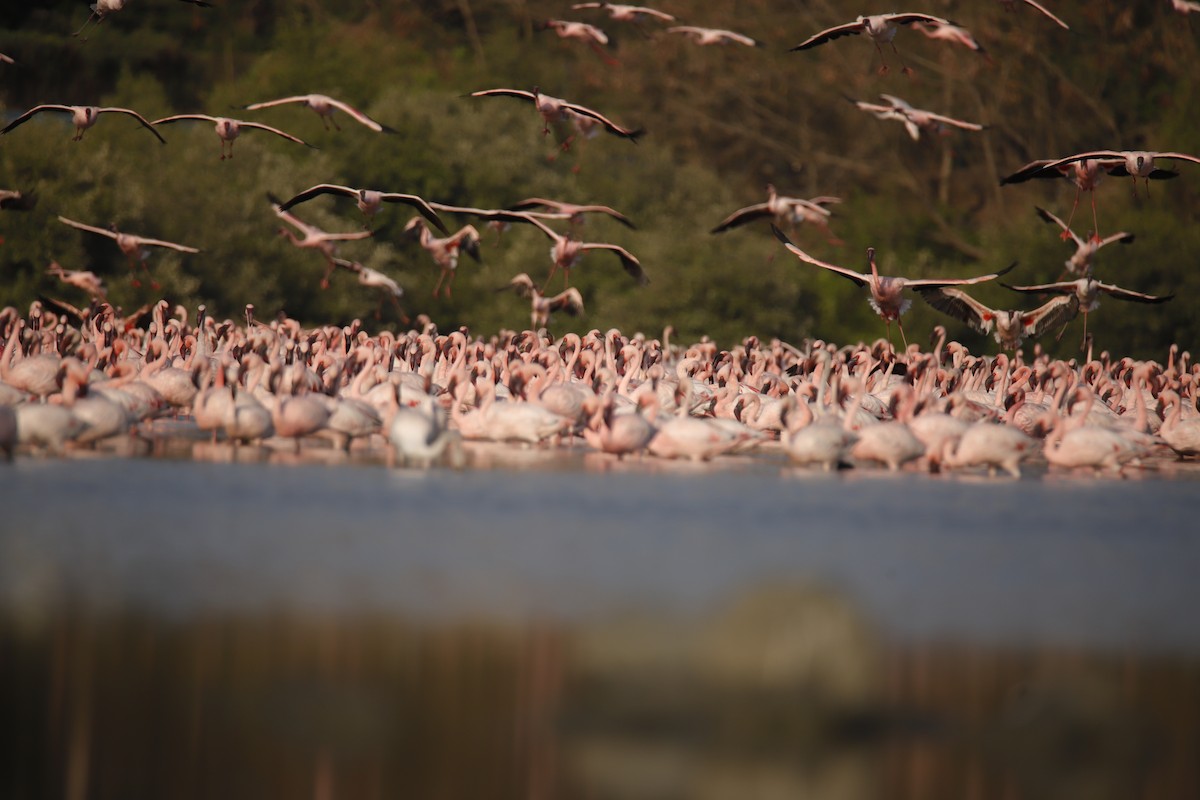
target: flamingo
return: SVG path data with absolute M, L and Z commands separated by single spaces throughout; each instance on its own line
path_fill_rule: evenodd
M 131 116 L 158 138 L 160 142 L 165 144 L 165 140 L 148 120 L 132 109 L 116 107 L 81 106 L 53 104 L 43 104 L 26 111 L 0 131 L 0 135 L 7 134 L 41 112 L 48 111 L 71 113 L 75 131 L 72 141 L 80 141 L 86 130 L 96 124 L 102 114 L 109 113 L 119 113 Z
M 764 217 L 772 217 L 777 226 L 790 228 L 807 221 L 815 224 L 822 229 L 830 242 L 841 244 L 840 240 L 834 237 L 828 226 L 828 220 L 832 212 L 825 206 L 842 202 L 840 198 L 831 196 L 821 196 L 809 199 L 790 197 L 779 195 L 774 184 L 767 183 L 768 196 L 766 201 L 738 209 L 729 215 L 709 232 L 716 234 Z
M 1018 182 L 1036 176 L 1030 172 L 1038 173 L 1050 171 L 1077 162 L 1093 160 L 1099 160 L 1103 168 L 1111 175 L 1132 177 L 1133 181 L 1133 195 L 1137 197 L 1137 179 L 1144 179 L 1148 188 L 1150 179 L 1166 179 L 1176 177 L 1179 172 L 1155 167 L 1155 159 L 1180 160 L 1200 164 L 1200 157 L 1180 152 L 1101 150 L 1093 150 L 1043 162 L 1035 161 L 1002 180 L 1002 183 Z
M 584 224 L 585 214 L 592 213 L 601 213 L 609 216 L 630 229 L 636 229 L 634 223 L 627 217 L 609 206 L 594 204 L 577 204 L 538 197 L 530 197 L 513 204 L 508 208 L 514 211 L 532 211 L 541 209 L 556 215 L 564 215 L 572 224 L 579 225 Z
M 519 273 L 509 283 L 496 291 L 514 290 L 522 297 L 531 300 L 531 329 L 535 330 L 547 326 L 552 312 L 561 310 L 571 316 L 577 316 L 584 312 L 583 299 L 578 290 L 572 287 L 556 295 L 549 297 L 542 295 L 539 288 L 526 273 Z
M 1057 216 L 1035 205 L 1035 210 L 1044 221 L 1057 225 L 1063 230 L 1063 238 L 1071 238 L 1075 243 L 1077 248 L 1075 253 L 1065 262 L 1066 274 L 1090 277 L 1093 270 L 1093 259 L 1101 247 L 1118 242 L 1125 244 L 1131 243 L 1135 238 L 1134 234 L 1126 232 L 1118 232 L 1101 239 L 1094 233 L 1087 241 L 1076 234 Z
M 944 25 L 954 24 L 942 18 L 922 13 L 905 12 L 862 16 L 858 16 L 855 21 L 832 27 L 815 34 L 789 50 L 797 51 L 810 49 L 844 36 L 866 34 L 871 39 L 883 62 L 879 70 L 879 74 L 886 74 L 888 67 L 885 61 L 881 44 L 889 44 L 900 60 L 903 74 L 911 74 L 913 70 L 904 63 L 894 43 L 898 25 L 909 25 L 916 22 Z
M 508 96 L 532 102 L 543 120 L 543 135 L 548 135 L 551 124 L 570 120 L 572 115 L 587 117 L 600 123 L 608 133 L 634 142 L 646 132 L 642 128 L 630 129 L 620 126 L 593 109 L 541 93 L 536 86 L 532 92 L 514 89 L 502 88 L 474 91 L 470 97 Z M 562 145 L 564 150 L 568 148 L 571 140 L 567 138 Z
M 1044 457 L 1052 465 L 1069 469 L 1090 467 L 1094 470 L 1107 469 L 1118 473 L 1124 464 L 1140 456 L 1143 449 L 1132 443 L 1116 430 L 1098 425 L 1086 424 L 1087 411 L 1075 417 L 1059 415 L 1052 410 L 1048 413 L 1054 417 L 1053 426 L 1044 441 L 1043 450 Z M 1074 396 L 1084 398 L 1089 408 L 1094 397 L 1090 389 L 1080 386 Z
M 990 473 L 999 468 L 1016 478 L 1021 478 L 1020 463 L 1036 452 L 1036 440 L 1015 426 L 1006 424 L 982 421 L 970 424 L 958 439 L 949 441 L 944 445 L 941 463 L 955 469 L 973 466 L 988 466 Z
M 57 277 L 65 283 L 85 291 L 95 300 L 107 300 L 107 292 L 102 280 L 93 271 L 75 270 L 66 270 L 54 260 L 46 269 L 47 274 Z
M 991 57 L 968 29 L 949 22 L 918 22 L 911 23 L 912 28 L 922 33 L 928 38 L 958 44 L 978 53 L 991 62 Z
M 906 347 L 907 343 L 900 318 L 909 308 L 911 301 L 902 296 L 904 288 L 913 288 L 922 293 L 956 285 L 972 285 L 992 280 L 1015 268 L 1015 263 L 999 271 L 966 279 L 913 279 L 902 277 L 879 276 L 875 258 L 875 250 L 872 246 L 867 249 L 867 257 L 870 269 L 870 273 L 862 273 L 818 260 L 794 245 L 779 228 L 773 225 L 772 230 L 788 249 L 801 260 L 843 276 L 860 286 L 866 286 L 870 293 L 869 302 L 878 315 L 885 320 L 890 338 L 890 325 L 893 320 L 897 323 Z
M 321 283 L 323 288 L 327 287 L 329 276 L 336 267 L 335 259 L 337 243 L 344 241 L 361 240 L 372 236 L 373 232 L 368 230 L 342 233 L 331 233 L 304 222 L 289 212 L 284 210 L 275 196 L 268 192 L 268 198 L 277 217 L 300 232 L 299 237 L 287 227 L 279 227 L 279 234 L 286 237 L 292 244 L 300 248 L 315 249 L 323 255 L 329 267 Z
M 626 455 L 644 450 L 657 433 L 655 422 L 658 404 L 657 397 L 652 391 L 639 394 L 636 411 L 620 411 L 611 390 L 593 400 L 596 409 L 583 433 L 585 441 L 596 450 L 615 455 L 620 459 Z
M 1136 292 L 1111 284 L 1105 284 L 1088 276 L 1072 280 L 1037 285 L 1013 286 L 1000 282 L 1004 287 L 1017 292 L 1030 293 L 1056 292 L 1062 294 L 1073 294 L 1079 303 L 1079 310 L 1084 314 L 1084 332 L 1085 338 L 1087 333 L 1087 317 L 1089 312 L 1099 307 L 1099 295 L 1103 293 L 1120 300 L 1150 304 L 1160 304 L 1173 299 L 1174 295 L 1157 296 Z
M 1102 178 L 1110 169 L 1122 164 L 1119 160 L 1085 159 L 1051 167 L 1054 159 L 1043 159 L 1033 161 L 1001 180 L 1001 185 L 1017 183 L 1036 178 L 1048 179 L 1062 177 L 1072 182 L 1077 189 L 1071 212 L 1064 227 L 1061 237 L 1065 240 L 1072 237 L 1068 230 L 1078 205 L 1081 194 L 1086 191 L 1090 195 L 1094 221 L 1093 236 L 1099 237 L 1099 229 L 1095 198 L 1095 189 Z M 1158 177 L 1174 177 L 1177 173 L 1163 169 Z
M 233 144 L 244 129 L 263 130 L 293 142 L 303 145 L 312 149 L 319 149 L 297 137 L 278 129 L 264 124 L 225 117 L 213 116 L 202 114 L 181 114 L 166 117 L 156 120 L 151 123 L 155 125 L 166 124 L 183 120 L 212 122 L 221 143 L 221 151 L 220 160 L 233 157 Z M 228 145 L 228 155 L 226 155 L 226 145 Z
M 1161 437 L 1181 459 L 1200 456 L 1200 418 L 1194 417 L 1184 420 L 1182 416 L 1183 403 L 1178 393 L 1169 389 L 1161 392 L 1159 398 L 1164 404 L 1164 418 L 1158 432 Z
M 58 221 L 75 228 L 107 237 L 114 240 L 121 251 L 129 258 L 132 269 L 139 265 L 148 272 L 146 264 L 147 246 L 162 247 L 175 250 L 179 252 L 192 254 L 199 253 L 199 249 L 177 243 L 121 232 L 113 226 L 111 230 L 88 225 L 58 215 Z M 136 287 L 141 284 L 135 278 L 133 282 Z M 157 289 L 157 284 L 152 281 L 152 285 Z
M 885 464 L 890 471 L 896 472 L 906 463 L 922 457 L 926 453 L 925 446 L 909 428 L 905 418 L 909 416 L 911 408 L 916 399 L 914 388 L 906 383 L 898 387 L 897 402 L 906 409 L 897 413 L 896 418 L 889 421 L 859 426 L 855 432 L 859 439 L 850 446 L 849 452 L 854 459 L 880 462 Z M 857 415 L 857 409 L 861 407 L 866 391 L 866 384 L 860 382 L 852 408 L 846 414 L 844 425 L 852 429 Z
M 1061 19 L 1035 0 L 1020 0 L 1020 1 L 1033 8 L 1065 30 L 1070 30 L 1069 26 Z M 1018 0 L 999 0 L 1005 7 L 1006 11 L 1011 11 L 1015 10 L 1015 4 Z
M 312 93 L 287 97 L 241 106 L 243 110 L 255 110 L 287 104 L 298 103 L 313 110 L 320 118 L 326 130 L 331 126 L 338 131 L 342 130 L 334 117 L 334 111 L 341 111 L 359 123 L 376 132 L 395 134 L 399 132 L 374 120 L 364 113 L 344 102 L 323 94 Z
M 752 47 L 764 47 L 763 43 L 748 36 L 731 30 L 708 28 L 693 26 L 674 26 L 667 29 L 667 33 L 677 33 L 689 37 L 697 44 L 703 46 L 737 44 Z
M 357 188 L 334 184 L 323 183 L 312 186 L 279 205 L 281 211 L 286 211 L 299 204 L 325 194 L 349 197 L 355 200 L 358 208 L 369 220 L 381 210 L 383 203 L 400 203 L 408 205 L 415 209 L 445 234 L 447 229 L 435 210 L 423 199 L 416 195 Z
M 441 272 L 433 291 L 433 297 L 437 297 L 444 281 L 449 278 L 446 284 L 446 297 L 451 297 L 451 289 L 456 273 L 460 251 L 468 253 L 476 262 L 481 262 L 479 251 L 480 236 L 477 229 L 471 225 L 466 225 L 450 236 L 442 238 L 435 237 L 422 217 L 413 217 L 403 230 L 408 233 L 416 230 L 421 246 L 430 253 Z
M 1003 349 L 1015 350 L 1027 338 L 1037 338 L 1047 330 L 1060 324 L 1064 326 L 1074 318 L 1079 308 L 1079 300 L 1074 294 L 1055 297 L 1034 310 L 995 310 L 984 305 L 961 290 L 951 287 L 917 290 L 924 300 L 939 311 L 966 322 L 973 329 L 985 335 L 995 327 L 994 337 Z
M 613 20 L 635 22 L 644 17 L 650 17 L 666 22 L 675 21 L 675 16 L 649 7 L 601 2 L 587 2 L 572 5 L 573 10 L 597 9 L 607 11 Z
M 640 285 L 646 285 L 650 282 L 639 260 L 626 249 L 615 244 L 583 242 L 557 233 L 535 216 L 515 212 L 516 219 L 532 224 L 546 234 L 553 244 L 550 252 L 552 261 L 551 270 L 546 280 L 547 286 L 557 270 L 562 269 L 564 276 L 564 289 L 569 285 L 569 272 L 586 251 L 594 250 L 607 250 L 617 256 L 626 272 Z
M 36 206 L 38 198 L 36 192 L 23 192 L 19 190 L 0 189 L 0 210 L 10 210 L 23 211 L 30 210 Z
M 335 265 L 355 274 L 359 284 L 379 290 L 382 294 L 392 302 L 403 321 L 408 321 L 399 304 L 399 300 L 403 295 L 403 290 L 396 281 L 379 271 L 365 266 L 358 262 L 334 257 L 333 261 Z
M 0 53 L 0 63 L 6 63 L 11 65 L 15 65 L 16 61 L 12 57 L 7 55 L 3 53 Z
M 878 104 L 862 101 L 852 100 L 859 109 L 873 114 L 881 120 L 893 120 L 903 123 L 912 140 L 919 141 L 921 129 L 932 133 L 945 135 L 949 133 L 948 126 L 971 131 L 982 131 L 985 125 L 960 120 L 933 112 L 915 108 L 901 98 L 888 94 L 880 94 L 885 104 Z
M 782 418 L 785 426 L 781 436 L 781 442 L 790 462 L 800 465 L 818 464 L 828 472 L 832 471 L 848 459 L 849 450 L 858 440 L 858 435 L 850 429 L 849 414 L 844 424 L 838 424 L 830 418 L 814 421 L 812 410 L 806 401 L 797 400 L 795 394 L 788 394 L 783 401 Z
M 1186 15 L 1192 12 L 1200 12 L 1200 2 L 1194 2 L 1194 0 L 1170 0 L 1173 10 Z
M 447 447 L 460 441 L 459 432 L 448 429 L 445 419 L 445 412 L 436 403 L 433 397 L 422 394 L 414 404 L 397 405 L 387 428 L 387 432 L 392 454 L 399 457 L 405 464 L 427 467 L 445 452 Z
M 123 10 L 128 0 L 98 0 L 89 6 L 92 13 L 81 28 L 71 35 L 79 38 L 88 25 L 94 21 L 98 24 L 109 15 Z M 180 0 L 200 7 L 209 8 L 212 4 L 204 0 Z

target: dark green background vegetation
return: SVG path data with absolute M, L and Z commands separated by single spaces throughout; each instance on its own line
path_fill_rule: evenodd
M 406 192 L 445 203 L 498 208 L 531 195 L 613 205 L 638 223 L 636 231 L 593 217 L 586 237 L 621 244 L 639 256 L 653 282 L 642 290 L 604 253 L 591 253 L 571 275 L 588 305 L 583 319 L 554 318 L 554 331 L 613 327 L 655 335 L 671 323 L 685 339 L 707 334 L 724 345 L 748 335 L 852 341 L 880 337 L 884 327 L 853 284 L 796 261 L 772 236 L 765 221 L 712 236 L 707 231 L 734 209 L 763 200 L 768 181 L 786 195 L 840 195 L 831 226 L 846 244 L 831 246 L 815 228 L 798 229 L 796 243 L 821 259 L 863 269 L 865 247 L 876 246 L 884 274 L 960 277 L 1021 262 L 1009 277 L 1018 284 L 1055 280 L 1073 247 L 1033 213 L 1038 204 L 1066 218 L 1075 192 L 1065 180 L 999 187 L 998 178 L 1031 160 L 1098 148 L 1200 151 L 1197 27 L 1165 3 L 1057 2 L 1051 7 L 1073 27 L 1066 33 L 1026 6 L 1007 13 L 1001 3 L 928 0 L 908 5 L 970 27 L 994 60 L 902 29 L 896 43 L 917 74 L 877 73 L 878 55 L 864 37 L 848 37 L 804 53 L 787 50 L 816 31 L 852 18 L 843 2 L 655 3 L 685 23 L 736 29 L 766 42 L 765 48 L 699 47 L 652 24 L 632 26 L 560 1 L 460 0 L 417 2 L 218 0 L 210 10 L 168 0 L 133 0 L 80 40 L 70 37 L 88 15 L 86 2 L 5 3 L 0 14 L 0 49 L 20 63 L 0 66 L 0 105 L 7 120 L 38 103 L 123 105 L 151 119 L 174 113 L 229 114 L 278 126 L 320 147 L 313 151 L 260 132 L 242 135 L 231 161 L 218 161 L 218 140 L 207 123 L 164 126 L 165 147 L 126 117 L 110 115 L 74 144 L 66 115 L 43 114 L 0 139 L 0 187 L 37 191 L 41 201 L 34 211 L 0 213 L 0 304 L 28 305 L 39 293 L 84 304 L 84 295 L 43 273 L 50 260 L 105 276 L 113 302 L 129 310 L 160 295 L 191 308 L 203 301 L 220 319 L 253 302 L 263 317 L 282 310 L 308 323 L 364 320 L 368 329 L 397 324 L 390 306 L 377 321 L 378 297 L 343 272 L 322 292 L 322 259 L 281 239 L 265 193 L 286 197 L 319 181 Z M 1177 295 L 1168 305 L 1144 306 L 1107 300 L 1091 319 L 1099 347 L 1141 357 L 1163 357 L 1170 342 L 1195 343 L 1200 166 L 1177 162 L 1181 175 L 1133 198 L 1130 181 L 1108 178 L 1098 189 L 1101 232 L 1133 231 L 1136 242 L 1100 251 L 1096 277 L 1137 291 Z M 406 288 L 405 310 L 480 333 L 528 325 L 528 307 L 518 296 L 491 291 L 521 270 L 542 281 L 549 268 L 547 238 L 525 225 L 497 239 L 485 231 L 482 266 L 464 258 L 452 300 L 431 298 L 436 272 L 426 253 L 401 233 L 410 209 L 391 205 L 376 218 L 377 237 L 343 246 L 341 253 L 394 276 Z M 466 98 L 473 89 L 536 87 L 649 131 L 637 146 L 604 134 L 549 162 L 553 147 L 531 106 L 508 98 Z M 988 124 L 986 131 L 911 141 L 900 125 L 868 117 L 842 96 L 873 100 L 881 91 L 899 95 L 917 106 Z M 111 241 L 58 224 L 58 216 L 201 247 L 197 256 L 158 250 L 149 261 L 162 290 L 133 286 L 125 259 Z M 308 91 L 338 96 L 400 132 L 378 135 L 341 116 L 342 132 L 324 130 L 318 116 L 296 104 L 247 113 L 230 107 Z M 585 46 L 536 28 L 547 16 L 591 21 L 616 37 L 614 66 Z M 363 222 L 352 201 L 324 197 L 296 208 L 297 215 L 328 230 L 356 230 Z M 905 320 L 910 340 L 923 341 L 939 320 L 974 351 L 993 352 L 997 346 L 918 302 Z M 1040 301 L 991 285 L 973 291 L 982 301 L 1002 307 L 1031 307 Z M 1081 320 L 1057 343 L 1048 335 L 1042 345 L 1063 356 L 1077 352 Z M 1092 228 L 1086 197 L 1074 221 L 1083 236 Z M 872 1 L 853 14 L 896 10 Z

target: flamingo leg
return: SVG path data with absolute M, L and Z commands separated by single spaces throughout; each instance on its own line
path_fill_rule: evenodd
M 547 277 L 545 284 L 546 287 L 550 286 L 550 282 L 553 276 L 559 268 L 558 262 L 553 262 L 551 270 Z M 547 287 L 547 291 L 550 290 Z M 564 273 L 565 275 L 565 268 Z
M 901 319 L 897 317 L 896 322 L 906 351 L 908 346 Z M 890 329 L 889 331 L 889 345 L 890 343 Z
M 442 270 L 439 276 L 439 278 L 433 290 L 433 297 L 436 298 L 438 297 L 441 286 L 446 276 L 447 272 L 446 270 Z
M 897 58 L 900 62 L 902 66 L 902 74 L 909 75 L 913 74 L 914 70 L 906 64 L 898 49 L 892 42 L 891 46 Z
M 881 58 L 881 65 L 878 70 L 878 74 L 885 75 L 889 70 L 882 48 L 879 46 L 878 42 L 875 42 L 875 47 Z

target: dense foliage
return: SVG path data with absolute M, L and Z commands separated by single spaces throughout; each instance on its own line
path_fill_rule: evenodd
M 639 256 L 653 283 L 639 289 L 606 253 L 591 253 L 571 275 L 586 299 L 586 317 L 553 319 L 554 330 L 616 327 L 656 334 L 669 323 L 685 338 L 706 334 L 725 344 L 748 335 L 852 341 L 880 336 L 885 328 L 853 283 L 796 261 L 761 222 L 714 235 L 707 232 L 732 210 L 764 199 L 768 181 L 792 196 L 839 195 L 831 225 L 844 244 L 829 244 L 817 229 L 800 227 L 794 240 L 818 258 L 863 270 L 865 247 L 876 246 L 884 274 L 967 276 L 1018 262 L 1014 283 L 1056 280 L 1073 247 L 1033 213 L 1035 204 L 1067 217 L 1076 191 L 1065 179 L 1000 187 L 998 178 L 1031 160 L 1099 148 L 1200 152 L 1197 28 L 1165 3 L 1052 3 L 1069 33 L 1025 6 L 932 0 L 910 5 L 970 27 L 991 58 L 902 29 L 895 42 L 916 75 L 906 76 L 888 47 L 889 73 L 878 75 L 879 56 L 865 37 L 846 37 L 806 52 L 787 51 L 814 32 L 850 19 L 844 4 L 825 0 L 696 4 L 665 0 L 654 5 L 686 23 L 739 30 L 764 42 L 765 47 L 701 47 L 656 25 L 614 22 L 602 13 L 539 0 L 441 0 L 422 2 L 216 0 L 209 10 L 171 0 L 136 0 L 77 39 L 86 2 L 6 3 L 0 14 L 0 49 L 18 62 L 0 65 L 0 101 L 6 121 L 38 103 L 121 105 L 151 118 L 185 112 L 233 115 L 278 126 L 320 147 L 316 151 L 252 131 L 237 140 L 234 159 L 219 162 L 217 138 L 206 122 L 163 126 L 164 146 L 126 116 L 110 115 L 73 143 L 67 115 L 44 113 L 0 139 L 0 187 L 37 191 L 40 202 L 31 212 L 0 211 L 0 304 L 28 305 L 38 294 L 84 304 L 87 296 L 44 273 L 51 260 L 105 276 L 112 301 L 128 310 L 161 294 L 189 308 L 203 302 L 219 316 L 236 316 L 248 301 L 264 316 L 282 310 L 306 322 L 364 320 L 368 327 L 397 324 L 394 310 L 344 272 L 322 291 L 323 259 L 280 238 L 266 192 L 285 197 L 320 181 L 406 192 L 457 206 L 501 207 L 532 195 L 612 205 L 637 222 L 633 232 L 599 216 L 585 226 L 588 239 L 618 243 Z M 1105 300 L 1088 323 L 1100 347 L 1144 357 L 1197 341 L 1200 166 L 1177 162 L 1181 177 L 1132 192 L 1129 179 L 1107 178 L 1096 193 L 1102 232 L 1131 231 L 1137 241 L 1101 250 L 1096 276 L 1129 289 L 1177 297 L 1160 307 Z M 527 302 L 493 290 L 519 271 L 543 280 L 549 268 L 547 238 L 527 226 L 484 235 L 483 264 L 463 259 L 452 299 L 430 296 L 437 273 L 426 253 L 402 232 L 411 210 L 391 205 L 377 217 L 377 236 L 342 246 L 341 253 L 395 277 L 406 290 L 405 311 L 482 332 L 528 325 Z M 637 144 L 602 134 L 557 156 L 531 106 L 513 99 L 464 97 L 475 89 L 538 87 L 649 131 Z M 885 91 L 917 106 L 988 124 L 986 130 L 910 140 L 901 125 L 868 117 L 845 98 L 872 100 Z M 158 250 L 148 261 L 161 290 L 133 286 L 127 262 L 110 240 L 58 224 L 56 215 L 200 247 L 197 256 Z M 399 132 L 379 135 L 341 116 L 342 131 L 325 130 L 316 114 L 296 104 L 249 112 L 230 108 L 308 91 L 338 96 Z M 589 20 L 614 36 L 613 65 L 585 44 L 537 28 L 548 17 Z M 296 207 L 297 215 L 328 230 L 358 230 L 363 218 L 349 200 L 322 198 Z M 917 301 L 904 323 L 911 340 L 924 340 L 939 321 L 973 349 L 990 352 L 997 346 Z M 998 308 L 1031 307 L 1040 301 L 988 284 L 971 292 Z M 1042 346 L 1065 356 L 1077 351 L 1081 320 L 1057 342 L 1049 335 Z M 1085 236 L 1092 220 L 1085 195 L 1073 224 Z M 854 12 L 891 12 L 890 3 Z

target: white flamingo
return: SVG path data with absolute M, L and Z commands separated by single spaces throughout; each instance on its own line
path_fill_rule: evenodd
M 161 135 L 143 116 L 131 109 L 120 107 L 81 106 L 53 104 L 42 104 L 24 112 L 0 131 L 0 135 L 7 134 L 40 113 L 49 111 L 70 113 L 76 131 L 71 141 L 80 141 L 86 130 L 96 124 L 102 114 L 109 113 L 118 113 L 131 116 L 157 137 L 162 144 L 166 141 Z
M 244 129 L 253 130 L 261 130 L 316 150 L 316 147 L 291 134 L 264 124 L 230 118 L 200 114 L 181 114 L 161 118 L 152 122 L 153 125 L 168 124 L 180 121 L 207 121 L 212 123 L 221 143 L 220 160 L 233 157 L 233 144 Z M 228 145 L 228 155 L 226 155 L 226 145 Z
M 674 26 L 667 29 L 667 33 L 677 33 L 691 38 L 697 45 L 706 46 L 736 44 L 752 47 L 763 47 L 762 43 L 749 36 L 731 30 L 710 28 L 694 26 Z
M 855 21 L 832 27 L 814 34 L 799 45 L 792 47 L 790 51 L 801 51 L 816 47 L 844 36 L 866 34 L 871 40 L 879 54 L 883 63 L 879 70 L 880 74 L 884 74 L 889 70 L 880 44 L 889 44 L 902 63 L 902 72 L 909 75 L 913 70 L 905 64 L 894 44 L 894 39 L 900 25 L 910 25 L 916 22 L 935 24 L 952 24 L 949 20 L 923 13 L 904 12 L 861 16 L 857 17 Z
M 995 328 L 994 337 L 1003 349 L 1016 350 L 1026 338 L 1037 338 L 1049 329 L 1060 325 L 1064 326 L 1074 318 L 1079 308 L 1079 300 L 1074 294 L 1055 297 L 1034 310 L 997 310 L 986 306 L 963 291 L 952 287 L 919 290 L 919 294 L 933 307 L 955 318 L 965 322 L 973 329 L 985 335 Z
M 336 184 L 323 183 L 312 186 L 300 192 L 279 206 L 281 211 L 287 211 L 296 205 L 323 195 L 343 196 L 354 199 L 359 210 L 369 219 L 375 216 L 381 209 L 384 203 L 400 203 L 412 207 L 444 233 L 447 229 L 435 210 L 422 198 L 416 195 L 350 187 Z
M 331 126 L 337 130 L 341 130 L 334 116 L 336 111 L 341 111 L 357 122 L 374 131 L 395 134 L 397 131 L 374 120 L 363 112 L 344 102 L 323 94 L 310 93 L 250 104 L 240 107 L 245 110 L 256 110 L 288 104 L 301 104 L 315 112 L 320 118 L 327 131 Z

